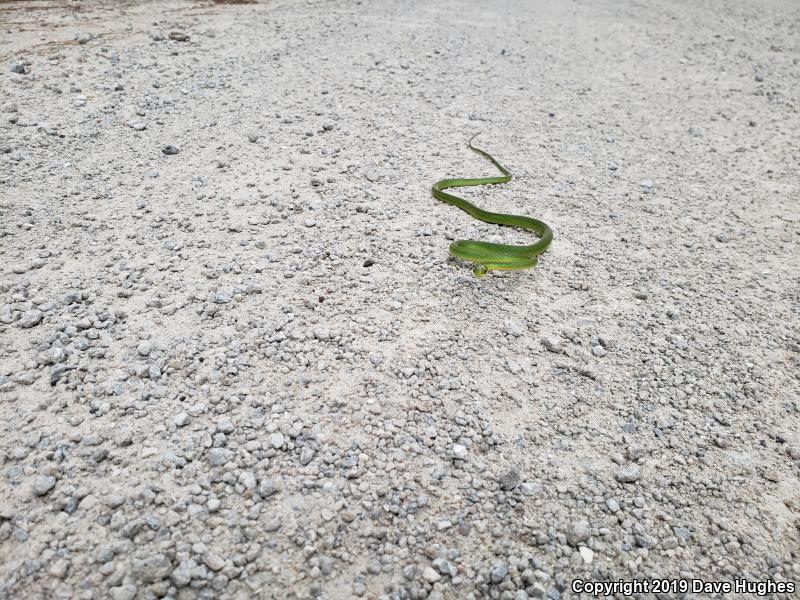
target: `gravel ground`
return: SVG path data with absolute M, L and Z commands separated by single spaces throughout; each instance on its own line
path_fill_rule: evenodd
M 0 421 L 0 598 L 318 598 L 471 599 L 577 598 L 571 580 L 671 578 L 800 581 L 800 176 L 800 7 L 794 0 L 624 1 L 423 0 L 102 3 L 51 1 L 0 3 Z M 540 218 L 553 226 L 556 241 L 535 270 L 473 278 L 468 265 L 448 257 L 447 244 L 459 237 L 522 242 L 530 235 L 478 222 L 429 196 L 431 183 L 443 177 L 493 174 L 492 166 L 469 152 L 463 141 L 474 133 L 517 177 L 509 184 L 464 192 L 480 205 Z

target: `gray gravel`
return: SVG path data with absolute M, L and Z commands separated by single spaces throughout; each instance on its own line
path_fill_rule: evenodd
M 800 8 L 794 0 L 682 2 L 348 1 L 275 1 L 250 4 L 183 2 L 2 3 L 0 25 L 0 422 L 0 598 L 150 599 L 281 598 L 480 599 L 571 598 L 571 579 L 696 578 L 800 580 L 800 227 L 800 44 Z M 482 145 L 514 171 L 511 184 L 468 191 L 482 206 L 540 217 L 555 228 L 555 243 L 533 271 L 473 278 L 467 265 L 447 257 L 449 241 L 462 237 L 523 242 L 529 235 L 482 224 L 430 197 L 430 183 L 440 178 L 493 172 L 463 144 L 477 130 Z

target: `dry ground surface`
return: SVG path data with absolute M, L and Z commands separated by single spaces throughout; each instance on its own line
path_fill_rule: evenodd
M 800 5 L 794 0 L 541 1 L 367 0 L 226 2 L 104 2 L 43 0 L 0 4 L 0 599 L 294 598 L 473 599 L 576 598 L 571 581 L 663 578 L 800 580 L 800 259 Z M 474 133 L 517 176 L 510 184 L 464 192 L 481 206 L 539 217 L 554 226 L 556 241 L 535 270 L 473 278 L 467 265 L 447 256 L 452 238 L 529 241 L 527 233 L 485 225 L 429 196 L 433 180 L 493 173 L 490 165 L 468 151 L 463 141 Z M 670 593 L 660 598 L 722 596 Z

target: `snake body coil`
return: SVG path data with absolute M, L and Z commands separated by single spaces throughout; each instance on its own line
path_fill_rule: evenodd
M 477 219 L 488 223 L 529 229 L 535 232 L 540 239 L 532 245 L 519 246 L 471 240 L 459 240 L 452 243 L 448 249 L 451 255 L 474 263 L 473 272 L 477 277 L 482 277 L 490 270 L 519 270 L 534 267 L 538 262 L 538 256 L 546 251 L 552 242 L 553 234 L 549 226 L 543 222 L 530 217 L 485 211 L 466 200 L 445 192 L 448 188 L 505 183 L 512 179 L 512 174 L 488 153 L 471 145 L 474 135 L 467 144 L 470 149 L 491 161 L 503 174 L 502 176 L 479 178 L 442 179 L 433 185 L 432 194 L 436 199 L 458 207 Z

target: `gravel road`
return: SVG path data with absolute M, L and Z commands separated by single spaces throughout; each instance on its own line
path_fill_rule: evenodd
M 369 0 L 222 2 L 27 1 L 0 5 L 0 599 L 465 599 L 590 598 L 572 590 L 572 582 L 668 578 L 800 582 L 800 5 L 794 0 L 535 1 Z M 480 144 L 514 172 L 513 182 L 464 192 L 481 207 L 537 217 L 554 227 L 555 241 L 534 270 L 473 278 L 469 265 L 448 257 L 448 243 L 461 237 L 530 244 L 528 233 L 484 224 L 430 197 L 436 179 L 494 174 L 464 143 L 477 130 Z M 668 593 L 658 598 L 723 598 L 721 594 Z

